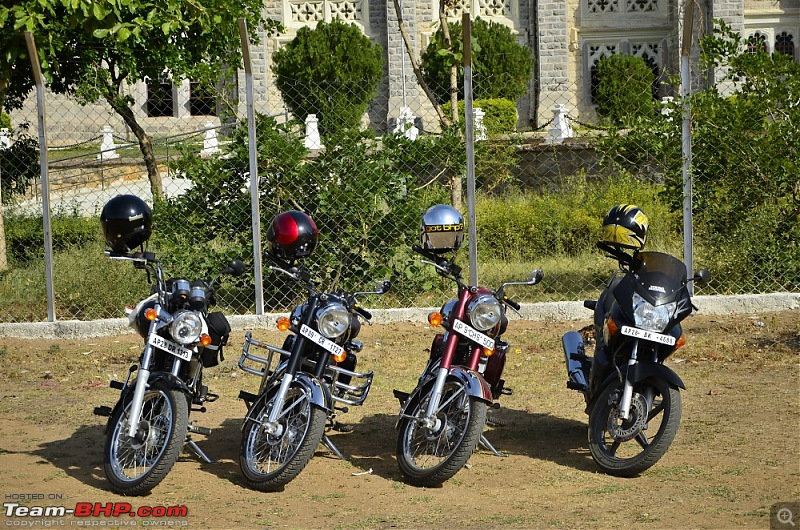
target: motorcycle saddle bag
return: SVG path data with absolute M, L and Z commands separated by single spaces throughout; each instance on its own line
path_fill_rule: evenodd
M 201 353 L 201 361 L 204 367 L 212 367 L 218 365 L 220 360 L 224 360 L 223 352 L 223 348 L 227 343 L 231 329 L 230 324 L 222 312 L 212 312 L 207 315 L 206 319 L 210 336 L 212 339 L 211 345 L 205 347 Z

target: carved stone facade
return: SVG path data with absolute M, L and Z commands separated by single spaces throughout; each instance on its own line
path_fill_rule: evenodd
M 519 100 L 520 129 L 541 126 L 550 119 L 554 105 L 565 105 L 573 116 L 589 120 L 593 114 L 591 99 L 592 70 L 603 56 L 622 52 L 642 56 L 656 72 L 679 73 L 684 1 L 671 0 L 458 0 L 447 14 L 458 21 L 466 8 L 474 16 L 506 24 L 517 35 L 518 41 L 531 49 L 535 66 L 528 95 Z M 276 38 L 262 38 L 260 45 L 251 50 L 256 111 L 271 115 L 280 115 L 286 112 L 278 93 L 272 86 L 271 57 L 277 48 L 292 39 L 300 27 L 339 17 L 356 25 L 383 48 L 386 68 L 379 96 L 368 110 L 369 123 L 378 131 L 386 131 L 405 106 L 416 116 L 435 116 L 417 84 L 398 27 L 394 0 L 265 0 L 265 16 L 281 20 L 288 31 Z M 800 61 L 800 0 L 701 0 L 695 14 L 695 37 L 710 32 L 715 18 L 723 19 L 755 46 L 765 47 L 768 51 L 786 53 Z M 193 115 L 191 90 L 188 83 L 173 88 L 172 116 L 149 117 L 149 88 L 140 82 L 130 89 L 136 103 L 136 111 L 147 129 L 156 133 L 202 128 L 209 117 Z M 48 126 L 78 141 L 97 135 L 104 125 L 120 126 L 107 111 L 96 108 L 78 110 L 72 103 L 62 101 L 58 109 L 48 108 Z M 412 42 L 414 56 L 419 57 L 438 26 L 438 0 L 397 0 Z M 34 96 L 26 109 L 12 115 L 13 121 L 36 123 L 35 100 Z M 692 82 L 700 86 L 707 82 L 709 72 L 692 71 Z M 240 71 L 237 80 L 239 100 L 244 101 L 245 79 Z M 84 126 L 93 115 L 96 119 L 92 130 Z M 245 116 L 244 103 L 240 103 L 240 113 Z

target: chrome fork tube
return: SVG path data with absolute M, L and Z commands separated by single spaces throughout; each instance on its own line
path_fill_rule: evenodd
M 280 387 L 274 398 L 272 407 L 267 420 L 262 426 L 269 434 L 280 436 L 282 434 L 280 425 L 276 422 L 282 410 L 287 393 L 294 378 L 290 373 L 285 373 L 281 381 Z
M 422 420 L 425 427 L 431 429 L 435 429 L 435 424 L 437 423 L 436 412 L 439 406 L 445 382 L 450 370 L 440 366 L 436 380 L 430 394 L 430 399 L 427 405 L 424 419 Z
M 128 436 L 135 437 L 138 429 L 138 425 L 141 415 L 141 411 L 144 399 L 144 395 L 149 385 L 150 367 L 152 360 L 153 347 L 146 341 L 142 357 L 142 361 L 136 381 L 129 415 L 128 432 Z M 152 333 L 156 333 L 157 319 L 152 321 L 151 320 L 148 336 Z
M 624 420 L 628 420 L 630 415 L 630 409 L 632 398 L 633 386 L 626 374 L 623 393 L 620 403 L 620 415 Z M 628 372 L 630 371 L 630 367 L 637 363 L 638 347 L 639 341 L 635 338 L 633 345 L 630 358 L 628 361 Z

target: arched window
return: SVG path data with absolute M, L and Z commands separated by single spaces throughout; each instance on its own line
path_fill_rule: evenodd
M 748 53 L 755 55 L 760 51 L 767 52 L 768 50 L 766 40 L 767 42 L 766 35 L 760 32 L 756 32 L 748 38 L 748 42 L 747 49 Z
M 775 41 L 774 48 L 775 53 L 780 53 L 788 55 L 794 58 L 794 49 L 795 47 L 793 39 L 793 35 L 785 31 L 784 31 L 776 35 Z

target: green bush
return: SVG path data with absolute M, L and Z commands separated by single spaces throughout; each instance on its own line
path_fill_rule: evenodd
M 7 211 L 4 215 L 4 224 L 8 257 L 10 262 L 15 265 L 22 265 L 36 259 L 44 259 L 44 238 L 43 219 L 41 215 L 15 214 Z M 66 251 L 72 249 L 78 249 L 90 243 L 102 240 L 100 229 L 96 219 L 83 217 L 76 212 L 61 211 L 52 213 L 51 218 L 52 242 L 54 251 Z
M 9 130 L 10 132 L 11 128 L 11 117 L 7 113 L 0 111 L 0 128 L 5 128 Z
M 652 90 L 654 78 L 653 72 L 643 58 L 621 53 L 604 57 L 598 62 L 597 69 L 598 84 L 595 95 L 595 102 L 597 106 L 597 114 L 605 121 L 613 125 L 623 127 L 632 124 L 637 118 L 650 116 L 655 110 Z
M 473 86 L 473 99 L 494 99 L 501 98 L 515 101 L 526 93 L 533 66 L 533 61 L 530 49 L 518 43 L 515 36 L 507 26 L 477 18 L 472 22 L 473 52 L 472 58 Z M 453 54 L 445 48 L 443 34 L 441 27 L 433 36 L 430 43 L 420 56 L 424 79 L 436 96 L 440 105 L 450 100 L 450 68 L 454 61 L 458 64 L 459 99 L 464 99 L 463 74 L 463 30 L 460 22 L 452 22 L 448 27 L 453 45 L 457 53 Z
M 309 114 L 316 114 L 319 121 L 319 130 L 322 135 L 329 135 L 342 128 L 359 128 L 360 121 L 369 103 L 375 96 L 383 74 L 383 59 L 381 47 L 373 42 L 356 26 L 334 18 L 331 23 L 320 22 L 315 29 L 304 27 L 299 29 L 295 38 L 274 53 L 272 70 L 275 75 L 275 83 L 289 109 L 297 119 L 304 121 Z
M 485 113 L 483 121 L 488 136 L 493 137 L 502 134 L 508 134 L 516 132 L 516 127 L 518 119 L 518 115 L 516 106 L 514 102 L 507 99 L 499 98 L 493 99 L 481 99 L 473 101 L 473 109 L 479 108 Z M 458 112 L 460 117 L 465 117 L 465 102 L 459 99 L 458 104 Z M 449 101 L 442 106 L 445 115 L 449 116 L 451 107 Z M 463 130 L 463 120 L 461 128 Z

